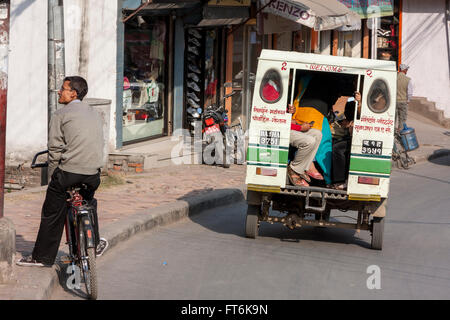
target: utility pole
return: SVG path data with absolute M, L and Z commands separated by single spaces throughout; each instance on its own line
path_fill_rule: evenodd
M 8 73 L 9 28 L 10 22 L 10 0 L 0 0 L 0 284 L 11 280 L 13 276 L 14 265 L 13 261 L 16 249 L 15 244 L 15 228 L 11 220 L 4 216 L 4 192 L 5 170 L 6 125 L 7 105 Z
M 9 39 L 9 9 L 10 5 L 9 1 L 2 1 L 0 3 L 0 218 L 2 218 L 4 214 L 4 192 L 5 170 L 6 128 L 7 102 L 8 76 L 8 61 Z
M 48 0 L 48 129 L 52 115 L 58 108 L 58 92 L 65 76 L 65 68 L 64 29 L 64 25 L 63 0 Z M 49 180 L 47 167 L 41 169 L 41 185 L 47 185 Z
M 48 116 L 49 124 L 52 115 L 58 108 L 58 92 L 62 84 L 62 82 L 65 76 L 65 67 L 64 58 L 65 54 L 64 45 L 64 26 L 63 1 L 59 0 L 48 0 L 48 71 L 49 76 L 48 83 L 48 101 L 49 105 L 48 112 Z

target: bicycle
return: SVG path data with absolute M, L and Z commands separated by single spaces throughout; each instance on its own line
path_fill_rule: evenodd
M 394 134 L 394 141 L 392 153 L 392 159 L 398 168 L 409 169 L 410 164 L 415 164 L 415 160 L 409 156 L 401 140 L 401 137 L 398 131 L 396 130 Z
M 80 189 L 87 188 L 83 183 L 82 185 L 73 187 L 67 190 L 69 196 L 67 200 L 67 213 L 65 225 L 65 229 L 67 244 L 69 248 L 69 262 L 72 266 L 74 271 L 77 272 L 76 265 L 81 271 L 85 285 L 88 298 L 93 300 L 97 299 L 98 292 L 98 288 L 96 266 L 96 242 L 94 228 L 95 221 L 93 215 L 95 208 L 96 207 L 84 200 L 80 193 Z M 48 167 L 48 162 L 36 164 L 36 160 L 40 155 L 48 153 L 48 150 L 37 153 L 34 157 L 30 168 L 43 168 Z

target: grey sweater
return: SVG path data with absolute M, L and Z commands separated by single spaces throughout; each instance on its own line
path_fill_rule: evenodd
M 99 113 L 87 104 L 79 100 L 75 100 L 53 113 L 50 124 L 48 146 L 49 154 L 49 171 L 50 177 L 57 166 L 64 171 L 78 174 L 91 175 L 96 174 L 103 165 L 103 155 L 104 145 L 102 124 L 102 120 Z

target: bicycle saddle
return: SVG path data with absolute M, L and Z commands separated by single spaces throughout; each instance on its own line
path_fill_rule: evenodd
M 81 185 L 76 185 L 68 188 L 67 191 L 79 191 L 83 189 L 87 189 L 87 185 L 85 184 L 79 184 Z

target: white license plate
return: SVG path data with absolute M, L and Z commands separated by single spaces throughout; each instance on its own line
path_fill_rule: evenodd
M 215 125 L 208 127 L 205 129 L 205 133 L 207 134 L 211 134 L 216 132 L 220 132 L 220 128 L 218 124 L 215 124 Z

